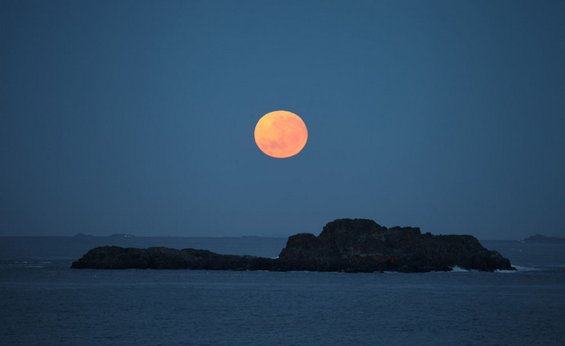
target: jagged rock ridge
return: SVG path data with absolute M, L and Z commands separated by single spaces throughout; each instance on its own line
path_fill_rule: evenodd
M 122 268 L 237 270 L 261 270 L 284 271 L 300 270 L 319 271 L 370 272 L 381 271 L 421 272 L 432 271 L 448 271 L 455 266 L 483 271 L 506 270 L 513 269 L 509 261 L 497 252 L 484 248 L 476 238 L 468 235 L 433 235 L 429 233 L 421 234 L 420 229 L 415 227 L 397 227 L 387 228 L 367 219 L 338 219 L 327 224 L 319 236 L 307 233 L 297 234 L 290 237 L 277 259 L 248 256 L 222 255 L 205 250 L 157 248 L 139 249 L 110 246 L 94 248 L 77 261 L 72 264 L 73 268 L 117 269 Z

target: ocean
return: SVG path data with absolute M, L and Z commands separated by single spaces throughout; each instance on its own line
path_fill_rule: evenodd
M 372 273 L 250 272 L 170 270 L 69 270 L 71 259 L 51 258 L 32 259 L 10 258 L 0 255 L 0 345 L 565 345 L 565 244 L 529 244 L 512 241 L 482 241 L 484 245 L 510 258 L 517 271 L 488 273 L 457 269 L 451 272 L 416 273 Z

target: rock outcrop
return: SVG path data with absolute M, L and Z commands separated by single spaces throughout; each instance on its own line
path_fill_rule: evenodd
M 91 250 L 80 259 L 72 264 L 73 268 L 121 269 L 127 268 L 235 270 L 308 271 L 333 271 L 356 272 L 392 271 L 409 272 L 448 271 L 456 266 L 466 269 L 488 271 L 513 269 L 509 261 L 497 252 L 484 248 L 476 238 L 468 235 L 433 235 L 429 233 L 421 234 L 420 229 L 413 227 L 398 227 L 386 228 L 371 220 L 363 219 L 338 219 L 327 224 L 319 236 L 307 233 L 292 235 L 277 259 L 248 256 L 222 255 L 205 250 L 188 249 L 152 248 L 145 249 L 123 248 L 112 246 L 98 247 Z
M 340 219 L 327 224 L 319 236 L 308 234 L 299 234 L 290 237 L 279 258 L 282 265 L 303 270 L 324 271 L 399 271 L 406 272 L 447 271 L 456 266 L 467 269 L 490 271 L 501 269 L 512 269 L 510 261 L 497 252 L 485 249 L 476 238 L 468 235 L 433 235 L 429 233 L 421 234 L 420 229 L 413 227 L 400 227 L 386 228 L 371 220 L 359 219 Z
M 259 257 L 249 256 L 225 255 L 217 254 L 207 250 L 191 249 L 189 248 L 180 250 L 162 247 L 153 247 L 145 249 L 133 248 L 124 248 L 116 246 L 101 246 L 93 249 L 88 252 L 77 261 L 72 263 L 72 268 L 115 269 L 195 269 L 218 270 L 269 270 L 273 265 L 273 259 Z

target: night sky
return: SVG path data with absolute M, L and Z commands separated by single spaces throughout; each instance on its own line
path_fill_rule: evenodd
M 565 1 L 158 1 L 0 1 L 0 235 L 52 235 L 132 233 L 138 235 L 221 236 L 257 235 L 284 236 L 299 232 L 318 233 L 326 222 L 343 217 L 370 218 L 385 226 L 419 226 L 433 233 L 468 233 L 483 239 L 519 239 L 535 233 L 565 236 Z M 272 159 L 258 150 L 253 139 L 254 126 L 263 114 L 280 108 L 300 115 L 308 126 L 309 140 L 301 154 L 288 159 Z

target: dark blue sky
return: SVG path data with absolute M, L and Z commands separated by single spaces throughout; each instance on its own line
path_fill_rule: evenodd
M 64 235 L 77 233 L 106 234 L 124 232 L 145 235 L 219 236 L 226 235 L 286 235 L 298 232 L 318 232 L 327 221 L 343 217 L 369 217 L 384 225 L 414 225 L 435 233 L 470 233 L 483 239 L 520 238 L 537 232 L 565 236 L 565 1 L 70 1 L 0 1 L 0 235 Z M 309 142 L 298 156 L 283 160 L 273 159 L 259 152 L 253 140 L 254 125 L 263 114 L 281 108 L 300 114 L 309 128 Z

